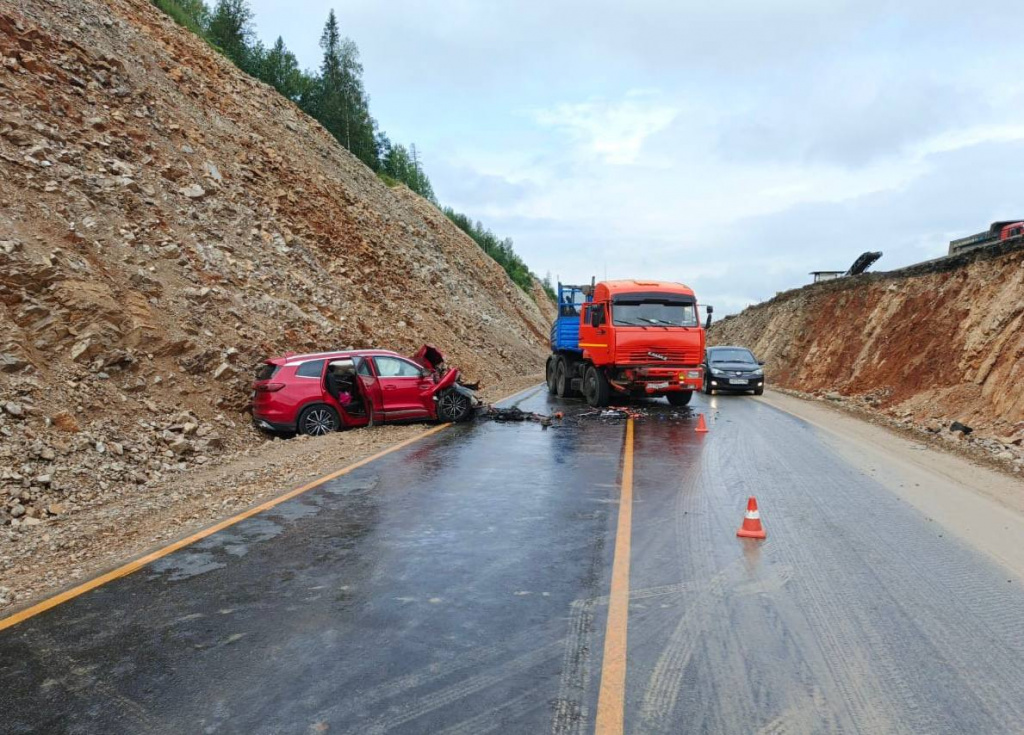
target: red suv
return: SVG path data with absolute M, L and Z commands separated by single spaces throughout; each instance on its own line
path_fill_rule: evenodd
M 478 402 L 471 390 L 459 383 L 460 370 L 445 368 L 442 355 L 428 344 L 411 359 L 388 350 L 354 350 L 300 355 L 290 354 L 265 360 L 257 370 L 253 386 L 252 411 L 257 426 L 272 431 L 322 435 L 339 429 L 392 421 L 431 420 L 458 422 L 468 419 Z

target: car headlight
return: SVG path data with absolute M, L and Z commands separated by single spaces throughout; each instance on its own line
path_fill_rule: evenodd
M 764 372 L 762 368 L 759 368 L 754 371 L 753 370 L 753 375 L 757 376 L 761 376 L 765 373 Z
M 710 371 L 713 376 L 719 377 L 723 375 L 723 371 L 713 368 L 711 368 Z

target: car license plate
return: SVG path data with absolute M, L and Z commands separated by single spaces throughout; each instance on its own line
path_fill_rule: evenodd
M 658 390 L 666 388 L 671 384 L 668 382 L 658 382 L 656 383 L 649 383 L 648 388 L 652 390 Z
M 749 382 L 745 379 L 738 379 L 734 378 L 729 380 L 729 383 L 733 385 L 745 385 Z

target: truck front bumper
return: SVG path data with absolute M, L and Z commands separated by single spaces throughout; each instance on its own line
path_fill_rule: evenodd
M 623 386 L 619 389 L 631 392 L 645 393 L 649 395 L 680 391 L 700 391 L 703 383 L 703 370 L 698 367 L 674 367 L 650 366 L 633 368 L 623 371 Z

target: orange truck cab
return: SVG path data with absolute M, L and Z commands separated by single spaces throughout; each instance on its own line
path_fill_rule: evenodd
M 703 374 L 701 366 L 705 345 L 705 330 L 710 324 L 711 306 L 707 307 L 708 321 L 703 327 L 699 322 L 697 300 L 692 290 L 684 284 L 656 281 L 622 280 L 601 282 L 587 286 L 558 285 L 559 316 L 551 330 L 551 354 L 547 360 L 546 373 L 549 391 L 562 397 L 581 394 L 591 406 L 606 406 L 614 394 L 626 396 L 665 396 L 673 406 L 687 405 L 694 391 L 701 389 Z

